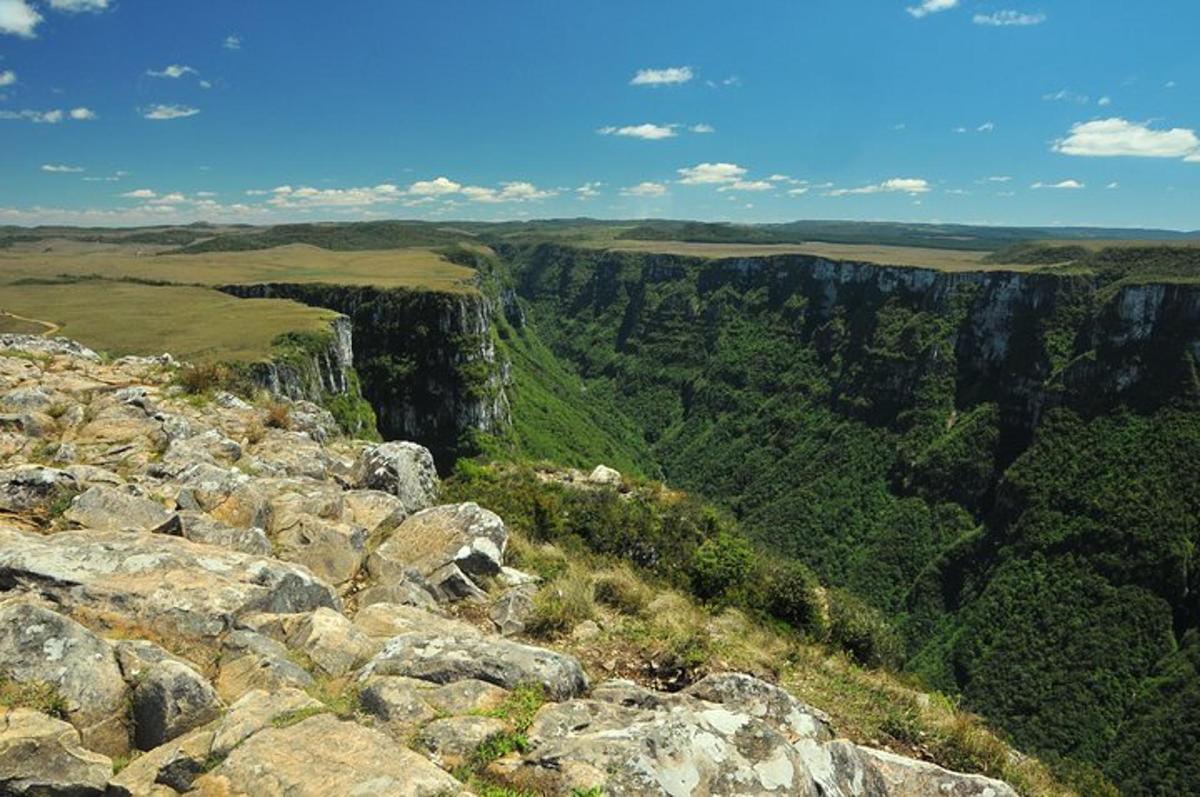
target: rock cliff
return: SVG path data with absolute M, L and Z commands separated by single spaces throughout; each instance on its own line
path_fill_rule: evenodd
M 174 387 L 169 360 L 127 357 L 110 363 L 69 342 L 6 335 L 0 339 L 0 738 L 0 792 L 21 795 L 447 795 L 500 786 L 539 794 L 690 795 L 1015 796 L 1007 785 L 841 741 L 826 716 L 778 687 L 743 674 L 714 674 L 672 695 L 617 679 L 596 683 L 573 656 L 500 633 L 492 609 L 512 589 L 536 590 L 535 580 L 504 565 L 508 536 L 503 519 L 472 503 L 439 506 L 434 461 L 427 448 L 409 443 L 370 445 L 336 437 L 329 414 L 304 401 L 291 402 L 287 423 L 226 393 L 201 402 Z

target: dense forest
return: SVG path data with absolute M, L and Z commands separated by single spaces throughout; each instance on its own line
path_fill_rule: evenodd
M 1075 771 L 1099 770 L 1127 794 L 1195 793 L 1200 787 L 1200 725 L 1192 708 L 1200 695 L 1196 547 L 1200 532 L 1200 291 L 1190 283 L 1192 260 L 1126 250 L 1053 271 L 956 273 L 835 263 L 797 256 L 721 261 L 586 251 L 546 244 L 500 247 L 509 286 L 518 295 L 500 326 L 501 346 L 513 365 L 515 444 L 524 455 L 584 464 L 599 457 L 715 500 L 763 547 L 805 564 L 825 583 L 860 598 L 885 617 L 900 641 L 902 666 L 932 687 L 957 696 L 1004 728 L 1017 745 Z

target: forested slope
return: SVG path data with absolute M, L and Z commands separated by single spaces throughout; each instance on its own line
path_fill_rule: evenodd
M 644 430 L 644 439 L 624 448 L 641 461 L 646 445 L 669 482 L 724 503 L 763 544 L 808 563 L 826 583 L 848 588 L 887 613 L 904 637 L 909 668 L 993 719 L 1023 748 L 1101 769 L 1129 794 L 1186 793 L 1200 789 L 1195 753 L 1200 724 L 1186 706 L 1197 694 L 1195 545 L 1200 534 L 1199 295 L 1186 265 L 1173 262 L 1169 280 L 1120 269 L 1071 268 L 1054 273 L 956 273 L 835 263 L 802 255 L 709 262 L 677 257 L 591 252 L 546 245 L 501 249 L 528 314 L 523 340 L 536 339 L 577 369 L 594 407 L 610 408 L 608 427 Z M 515 417 L 520 418 L 522 366 L 516 362 Z

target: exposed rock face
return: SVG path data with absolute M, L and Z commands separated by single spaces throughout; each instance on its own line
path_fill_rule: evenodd
M 336 439 L 316 425 L 261 434 L 265 411 L 230 395 L 198 407 L 167 384 L 168 359 L 127 358 L 110 364 L 51 342 L 48 360 L 0 357 L 0 405 L 33 413 L 55 404 L 63 411 L 32 424 L 0 425 L 0 678 L 27 687 L 47 712 L 64 715 L 67 723 L 27 708 L 0 709 L 0 793 L 23 795 L 458 795 L 468 791 L 448 770 L 478 763 L 475 751 L 499 735 L 511 743 L 520 730 L 528 743 L 488 767 L 486 777 L 557 796 L 597 786 L 610 795 L 757 794 L 893 797 L 935 793 L 966 797 L 1009 797 L 1006 786 L 832 740 L 828 718 L 778 688 L 741 674 L 712 675 L 674 696 L 615 681 L 592 688 L 578 659 L 503 636 L 487 624 L 489 615 L 504 633 L 518 636 L 538 579 L 503 566 L 508 534 L 500 517 L 472 503 L 433 507 L 437 482 L 430 453 L 411 443 L 364 447 Z M 46 443 L 70 444 L 72 462 L 57 470 L 31 461 Z M 514 706 L 528 706 L 533 685 L 547 698 L 530 727 L 516 725 Z M 143 752 L 114 777 L 110 757 L 128 754 L 131 742 Z M 462 607 L 448 603 L 464 596 L 483 602 Z
M 112 771 L 111 759 L 85 749 L 80 744 L 78 732 L 69 724 L 28 709 L 0 710 L 0 794 L 36 797 L 84 797 L 104 794 Z

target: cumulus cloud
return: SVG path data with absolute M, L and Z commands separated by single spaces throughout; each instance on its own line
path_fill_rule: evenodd
M 790 196 L 801 196 L 808 193 L 810 189 L 807 187 L 801 187 L 797 188 L 789 189 L 786 193 Z
M 701 134 L 708 134 L 715 133 L 715 127 L 706 123 L 693 124 L 689 129 L 692 133 Z
M 341 189 L 319 189 L 307 186 L 293 188 L 289 185 L 282 185 L 272 190 L 270 199 L 266 203 L 278 208 L 359 207 L 397 201 L 403 195 L 398 186 L 391 184 L 381 184 L 373 187 L 360 187 Z
M 0 34 L 7 34 L 25 38 L 34 38 L 36 34 L 36 28 L 43 18 L 26 0 L 0 0 Z
M 1147 124 L 1131 122 L 1121 118 L 1111 118 L 1074 124 L 1066 137 L 1056 142 L 1053 148 L 1056 152 L 1068 155 L 1090 157 L 1121 157 L 1174 158 L 1190 159 L 1200 155 L 1200 140 L 1194 130 L 1185 128 L 1157 130 L 1150 128 Z
M 443 176 L 440 176 L 432 180 L 415 182 L 408 188 L 408 193 L 415 196 L 437 196 L 461 192 L 462 185 Z
M 715 184 L 717 185 L 736 182 L 742 179 L 748 170 L 743 167 L 729 163 L 709 163 L 705 162 L 695 166 L 678 169 L 677 173 L 681 175 L 680 183 L 690 185 Z
M 1104 187 L 1108 190 L 1114 190 L 1119 189 L 1120 185 L 1118 181 L 1112 181 Z
M 976 128 L 977 132 L 984 133 L 990 133 L 994 131 L 996 126 L 993 122 L 989 121 L 982 124 Z
M 85 121 L 97 119 L 96 113 L 90 109 L 85 107 L 78 107 L 70 110 L 69 115 L 74 120 Z
M 222 45 L 224 49 L 235 50 L 240 50 L 242 45 L 240 36 L 236 34 L 229 34 L 224 40 Z
M 199 114 L 200 110 L 190 106 L 173 104 L 155 104 L 141 109 L 142 117 L 149 120 L 170 120 L 190 117 Z
M 1097 104 L 1102 107 L 1105 107 L 1111 104 L 1112 101 L 1110 97 L 1106 96 L 1103 96 L 1098 100 Z
M 990 14 L 976 13 L 973 18 L 974 24 L 979 25 L 998 27 L 1010 27 L 1015 26 L 1022 27 L 1039 25 L 1046 21 L 1047 17 L 1044 13 L 1024 13 L 1013 10 L 1003 10 Z
M 988 182 L 1001 183 L 1006 183 L 1012 180 L 1011 176 L 1002 175 L 1000 176 L 991 176 L 986 178 Z
M 839 196 L 865 194 L 892 193 L 906 193 L 912 195 L 927 193 L 931 190 L 928 180 L 917 178 L 892 178 L 876 184 L 853 188 L 834 188 L 827 193 L 831 196 Z
M 649 181 L 645 181 L 636 185 L 622 189 L 621 193 L 623 196 L 642 197 L 660 197 L 667 194 L 667 186 L 661 183 Z
M 1082 182 L 1072 179 L 1067 179 L 1054 183 L 1037 182 L 1031 185 L 1031 188 L 1039 190 L 1044 189 L 1073 190 L 1078 190 L 1086 187 Z
M 154 199 L 157 195 L 153 190 L 144 188 L 123 193 L 119 196 L 126 198 L 145 199 Z
M 153 77 L 164 78 L 177 79 L 189 74 L 195 75 L 199 74 L 198 70 L 190 66 L 175 64 L 171 64 L 160 70 L 148 70 L 146 74 Z
M 65 165 L 61 164 L 43 164 L 41 167 L 41 171 L 51 173 L 79 173 L 86 170 L 82 167 Z
M 531 183 L 523 181 L 504 182 L 499 189 L 475 186 L 467 186 L 462 189 L 462 194 L 473 202 L 490 203 L 519 202 L 542 200 L 556 196 L 558 192 L 553 190 L 541 189 Z
M 645 85 L 654 86 L 683 84 L 691 81 L 694 77 L 693 70 L 689 67 L 672 67 L 660 69 L 640 69 L 631 80 L 629 84 L 637 86 Z
M 0 71 L 0 87 L 11 86 L 17 82 L 17 76 L 15 72 L 11 70 Z
M 676 137 L 675 125 L 657 125 L 649 123 L 639 125 L 619 127 L 611 126 L 600 128 L 597 132 L 603 135 L 612 135 L 650 140 L 659 140 Z
M 909 14 L 916 18 L 922 18 L 932 14 L 943 12 L 955 8 L 959 5 L 959 0 L 925 0 L 916 6 L 911 6 L 906 9 Z

